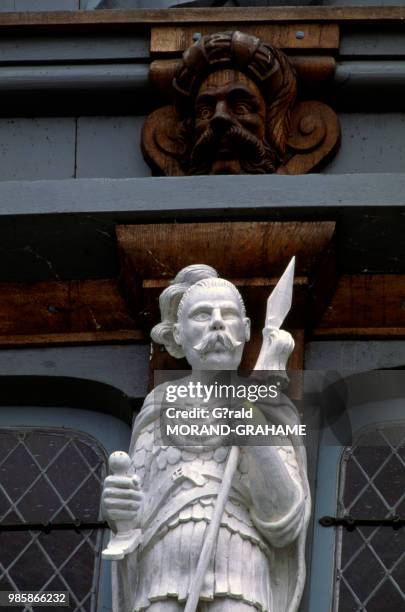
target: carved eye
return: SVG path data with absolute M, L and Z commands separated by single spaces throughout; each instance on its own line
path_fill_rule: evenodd
M 212 116 L 213 112 L 212 108 L 208 106 L 202 106 L 197 108 L 197 115 L 199 119 L 206 120 L 210 118 Z
M 244 103 L 237 103 L 234 107 L 234 109 L 233 109 L 236 114 L 244 114 L 250 112 L 250 109 L 248 105 Z
M 202 311 L 197 313 L 192 317 L 193 319 L 194 320 L 198 322 L 203 322 L 209 320 L 211 315 L 207 312 Z
M 222 314 L 222 318 L 225 320 L 233 320 L 238 318 L 238 313 L 237 313 L 232 310 L 228 310 L 230 311 L 224 311 Z

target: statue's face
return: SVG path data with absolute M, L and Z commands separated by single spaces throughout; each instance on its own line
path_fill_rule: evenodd
M 179 320 L 174 329 L 174 336 L 177 343 L 182 346 L 187 360 L 194 370 L 236 370 L 240 363 L 245 343 L 250 338 L 250 320 L 244 316 L 239 301 L 230 288 L 225 286 L 216 287 L 197 287 L 190 291 L 183 306 Z
M 248 167 L 262 164 L 268 155 L 265 139 L 266 104 L 256 84 L 241 72 L 227 69 L 214 72 L 203 82 L 196 97 L 193 147 L 191 153 L 191 166 L 195 172 L 202 168 L 205 174 L 238 174 L 250 171 Z M 271 171 L 268 167 L 263 171 Z

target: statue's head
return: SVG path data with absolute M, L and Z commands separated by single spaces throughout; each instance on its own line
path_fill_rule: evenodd
M 239 366 L 242 356 L 245 343 L 250 337 L 250 321 L 246 316 L 243 300 L 237 288 L 227 280 L 219 278 L 215 270 L 207 265 L 191 265 L 180 271 L 170 286 L 161 293 L 160 300 L 162 322 L 154 327 L 151 334 L 154 341 L 164 345 L 171 355 L 178 358 L 185 357 L 194 370 L 234 370 Z
M 280 51 L 252 36 L 236 31 L 204 36 L 184 53 L 182 62 L 173 81 L 177 112 L 182 122 L 181 136 L 186 154 L 181 157 L 185 174 L 211 174 L 272 173 L 279 167 L 284 157 L 290 128 L 291 113 L 296 97 L 296 81 L 294 72 L 286 56 Z

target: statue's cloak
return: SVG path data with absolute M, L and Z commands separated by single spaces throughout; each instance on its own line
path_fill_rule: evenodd
M 296 539 L 284 547 L 273 547 L 274 553 L 274 559 L 270 566 L 270 571 L 274 609 L 268 612 L 297 612 L 302 596 L 305 584 L 306 569 L 305 564 L 305 551 L 306 533 L 311 511 L 311 499 L 307 475 L 306 449 L 300 436 L 290 436 L 289 438 L 294 448 L 302 485 L 305 505 L 301 528 Z M 112 563 L 113 612 L 133 612 L 133 603 L 135 599 L 136 575 L 136 551 L 121 561 Z M 135 420 L 132 435 L 129 454 L 133 454 L 138 437 L 145 427 L 160 417 L 165 385 L 160 385 L 148 395 L 141 411 Z M 267 403 L 257 403 L 269 424 L 288 426 L 300 425 L 300 419 L 295 407 L 286 396 L 280 394 L 277 399 Z

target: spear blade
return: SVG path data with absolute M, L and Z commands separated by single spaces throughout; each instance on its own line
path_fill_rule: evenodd
M 293 287 L 295 264 L 295 256 L 293 256 L 281 277 L 269 297 L 267 302 L 266 319 L 265 327 L 273 327 L 280 329 L 284 321 L 284 320 L 291 308 L 292 303 Z

